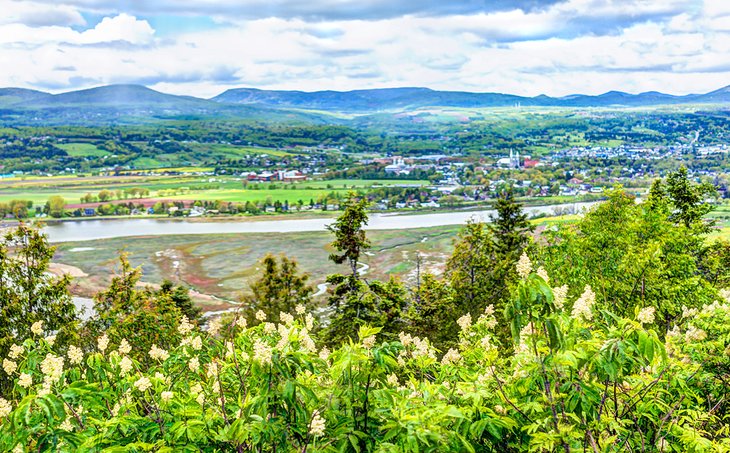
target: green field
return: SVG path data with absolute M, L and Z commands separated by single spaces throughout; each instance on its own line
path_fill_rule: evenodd
M 241 146 L 222 144 L 212 144 L 198 143 L 196 144 L 187 144 L 188 147 L 195 151 L 201 152 L 211 153 L 211 155 L 222 156 L 229 158 L 240 158 L 246 155 L 259 154 L 265 154 L 273 156 L 291 156 L 292 153 L 278 149 L 258 147 Z
M 111 154 L 108 151 L 97 148 L 95 145 L 87 143 L 68 143 L 66 144 L 62 144 L 56 145 L 60 148 L 67 152 L 68 155 L 74 157 L 100 157 Z
M 84 178 L 80 177 L 52 178 L 41 178 L 25 181 L 0 182 L 0 203 L 19 199 L 32 201 L 36 205 L 45 204 L 49 197 L 56 195 L 61 196 L 70 204 L 79 203 L 81 197 L 88 193 L 95 194 L 102 190 L 112 191 L 135 187 L 149 189 L 151 198 L 157 197 L 166 199 L 241 202 L 251 201 L 253 202 L 266 201 L 270 196 L 272 201 L 288 201 L 295 204 L 299 199 L 306 203 L 311 199 L 317 200 L 320 196 L 335 192 L 345 195 L 347 191 L 354 189 L 362 189 L 375 185 L 427 185 L 429 181 L 421 180 L 348 180 L 306 181 L 296 183 L 268 182 L 244 184 L 241 178 L 234 177 L 180 176 L 161 176 L 111 177 Z M 158 192 L 180 190 L 178 195 Z M 192 190 L 196 187 L 216 186 L 210 189 Z M 195 171 L 205 171 L 198 167 Z

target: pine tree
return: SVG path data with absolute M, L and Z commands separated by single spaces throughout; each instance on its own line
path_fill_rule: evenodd
M 246 306 L 245 315 L 250 322 L 254 322 L 256 313 L 260 310 L 264 312 L 270 321 L 278 321 L 281 312 L 293 314 L 297 305 L 309 306 L 313 287 L 308 283 L 309 274 L 299 272 L 297 261 L 282 255 L 277 259 L 274 255 L 268 254 L 258 263 L 263 269 L 261 276 L 251 284 L 252 294 L 245 297 L 244 301 Z
M 327 229 L 334 234 L 335 238 L 331 245 L 341 254 L 332 253 L 329 258 L 335 263 L 340 264 L 347 262 L 351 270 L 351 277 L 354 281 L 358 279 L 357 265 L 360 254 L 371 246 L 364 229 L 368 222 L 367 208 L 368 204 L 367 199 L 363 198 L 358 199 L 354 193 L 350 193 L 348 197 L 343 203 L 344 211 L 336 220 L 333 224 L 327 226 Z
M 522 206 L 514 200 L 512 189 L 503 192 L 498 198 L 495 206 L 496 216 L 491 216 L 490 230 L 494 236 L 494 240 L 498 257 L 507 260 L 515 262 L 529 242 L 529 234 L 534 231 L 534 226 L 529 222 L 527 214 L 522 210 Z

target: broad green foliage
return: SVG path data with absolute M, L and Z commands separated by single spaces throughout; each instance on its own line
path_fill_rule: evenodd
M 49 264 L 55 248 L 49 246 L 44 237 L 37 229 L 21 223 L 18 227 L 4 234 L 0 240 L 0 354 L 5 355 L 12 343 L 30 337 L 33 324 L 42 325 L 50 331 L 54 331 L 54 340 L 63 344 L 76 336 L 76 312 L 68 292 L 69 277 L 54 277 L 48 274 Z M 0 374 L 0 390 L 7 387 L 7 376 Z
M 725 346 L 730 324 L 712 319 L 730 317 L 730 306 L 718 304 L 704 309 L 704 314 L 676 327 L 666 346 L 652 326 L 652 309 L 637 310 L 636 317 L 622 318 L 594 307 L 595 297 L 589 287 L 570 309 L 560 292 L 551 290 L 546 273 L 532 273 L 528 258 L 520 260 L 519 279 L 509 308 L 515 320 L 515 346 L 501 356 L 493 335 L 497 322 L 492 306 L 474 320 L 469 314 L 459 319 L 458 345 L 440 358 L 427 339 L 400 333 L 395 341 L 383 341 L 380 329 L 361 325 L 356 338 L 330 351 L 317 345 L 311 336 L 315 319 L 301 307 L 280 315 L 281 324 L 265 322 L 250 328 L 241 316 L 224 330 L 214 321 L 205 334 L 183 319 L 177 330 L 183 340 L 167 349 L 152 345 L 148 351 L 133 351 L 124 338 L 116 342 L 103 335 L 92 349 L 61 349 L 47 341 L 42 331 L 14 346 L 4 366 L 15 384 L 0 402 L 0 448 L 4 451 L 80 451 L 401 452 L 664 451 L 726 451 L 730 446 L 722 417 L 726 402 L 702 381 L 703 373 L 713 373 L 705 361 Z M 144 366 L 129 356 L 134 353 L 147 355 L 149 363 Z M 708 350 L 697 342 L 712 340 Z
M 654 202 L 637 204 L 633 197 L 621 190 L 608 192 L 608 200 L 596 206 L 577 224 L 546 233 L 550 246 L 540 248 L 540 259 L 545 267 L 557 281 L 567 284 L 574 289 L 588 284 L 594 289 L 600 306 L 611 310 L 620 316 L 632 316 L 635 307 L 651 306 L 657 309 L 657 324 L 666 330 L 673 319 L 680 315 L 682 306 L 696 307 L 713 302 L 717 292 L 700 272 L 698 250 L 702 250 L 702 238 L 697 236 L 696 231 L 681 225 L 676 225 L 669 219 L 667 205 Z
M 84 325 L 83 333 L 87 343 L 93 343 L 93 339 L 103 334 L 118 342 L 123 338 L 129 343 L 134 352 L 130 356 L 146 364 L 149 360 L 144 353 L 154 344 L 167 349 L 181 340 L 177 331 L 181 317 L 189 315 L 177 305 L 185 301 L 175 296 L 175 292 L 166 285 L 158 292 L 149 288 L 139 289 L 137 285 L 141 277 L 141 269 L 132 267 L 124 253 L 120 258 L 119 275 L 113 277 L 109 287 L 95 296 L 95 316 Z
M 708 183 L 694 184 L 689 180 L 687 168 L 683 166 L 676 172 L 674 172 L 669 175 L 666 182 L 666 192 L 674 208 L 674 212 L 670 215 L 670 219 L 683 225 L 688 228 L 695 228 L 706 233 L 712 225 L 707 223 L 703 220 L 703 216 L 712 211 L 712 206 L 705 202 L 705 199 L 716 194 L 716 190 L 714 186 Z

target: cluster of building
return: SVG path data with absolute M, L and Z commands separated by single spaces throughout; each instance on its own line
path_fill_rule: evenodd
M 298 170 L 277 170 L 275 171 L 262 171 L 261 173 L 251 172 L 247 172 L 241 173 L 241 177 L 245 178 L 247 181 L 268 182 L 272 181 L 291 182 L 296 182 L 308 180 L 308 175 Z

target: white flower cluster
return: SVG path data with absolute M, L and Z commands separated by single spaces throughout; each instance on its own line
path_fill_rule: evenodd
M 689 343 L 690 342 L 697 341 L 697 342 L 705 340 L 707 337 L 707 333 L 703 330 L 696 327 L 691 324 L 685 334 L 685 341 Z
M 398 377 L 394 374 L 390 374 L 387 378 L 387 383 L 392 387 L 398 387 L 399 385 L 399 381 Z
M 217 318 L 209 320 L 207 328 L 208 332 L 211 336 L 215 336 L 219 334 L 220 330 L 222 327 L 222 322 L 220 318 Z
M 149 378 L 145 377 L 141 377 L 141 378 L 134 382 L 134 386 L 141 392 L 144 392 L 149 389 L 152 385 L 152 384 Z
M 50 383 L 57 382 L 60 378 L 63 372 L 64 361 L 63 357 L 58 357 L 51 353 L 48 353 L 40 365 L 41 372 L 44 374 L 44 380 Z
M 326 424 L 325 420 L 320 415 L 319 411 L 314 411 L 310 425 L 309 434 L 313 436 L 323 436 L 325 432 Z
M 169 353 L 165 350 L 160 348 L 155 344 L 153 344 L 149 352 L 149 356 L 153 359 L 163 361 L 167 360 L 169 357 Z
M 294 322 L 294 316 L 288 313 L 284 312 L 280 312 L 279 317 L 281 322 L 287 326 L 291 326 Z
M 640 310 L 637 316 L 638 321 L 643 324 L 650 324 L 654 322 L 655 316 L 655 307 L 645 307 Z
M 305 313 L 306 311 L 306 307 L 302 304 L 301 303 L 296 305 L 295 310 L 296 314 L 301 315 Z
M 461 356 L 458 350 L 451 347 L 443 357 L 441 362 L 443 366 L 444 365 L 450 364 L 457 363 L 461 360 Z
M 181 335 L 185 336 L 189 334 L 194 328 L 194 326 L 189 320 L 187 316 L 183 315 L 181 318 L 180 323 L 177 330 Z
M 566 284 L 562 286 L 553 288 L 553 300 L 555 307 L 559 310 L 563 309 L 566 302 L 569 288 Z
M 523 279 L 525 279 L 529 276 L 532 271 L 532 263 L 529 257 L 523 252 L 516 266 L 517 271 L 519 276 Z
M 67 355 L 71 364 L 78 365 L 83 361 L 83 351 L 77 347 L 72 345 L 69 348 Z
M 105 334 L 98 338 L 97 343 L 98 349 L 102 352 L 104 352 L 107 348 L 109 344 L 109 339 L 107 335 L 108 334 Z
M 31 326 L 31 332 L 36 335 L 41 335 L 43 331 L 43 321 L 35 321 Z
M 122 339 L 118 348 L 119 354 L 124 355 L 129 354 L 130 351 L 131 353 L 131 346 L 127 341 L 126 339 Z
M 253 359 L 262 365 L 270 365 L 272 362 L 272 350 L 270 346 L 258 339 L 254 341 L 253 352 Z
M 539 276 L 546 282 L 544 283 L 549 283 L 550 279 L 548 274 L 546 270 L 542 267 L 539 267 L 536 273 Z
M 11 346 L 8 354 L 9 358 L 13 359 L 17 359 L 24 351 L 24 347 L 21 345 L 12 344 Z
M 225 356 L 228 360 L 234 356 L 235 352 L 234 346 L 233 342 L 229 341 L 226 341 L 225 343 L 226 351 Z
M 299 333 L 300 339 L 300 343 L 305 350 L 311 353 L 316 352 L 317 348 L 315 343 L 309 334 L 307 328 L 303 328 Z
M 172 400 L 172 399 L 174 396 L 174 392 L 170 391 L 164 391 L 160 393 L 161 400 L 166 403 L 167 403 Z
M 21 373 L 19 378 L 18 381 L 18 385 L 24 388 L 29 388 L 32 384 L 32 377 L 30 374 L 26 373 Z
M 486 307 L 484 312 L 478 319 L 477 323 L 483 325 L 489 329 L 494 329 L 497 325 L 497 320 L 494 315 L 495 311 L 494 306 L 490 304 Z
M 69 416 L 64 421 L 64 422 L 59 425 L 59 428 L 64 431 L 70 432 L 73 431 L 73 425 Z
M 188 368 L 193 372 L 198 372 L 200 368 L 200 363 L 198 357 L 193 357 L 189 360 L 188 364 Z
M 593 316 L 592 308 L 595 303 L 595 294 L 590 286 L 591 285 L 586 285 L 583 293 L 578 300 L 575 301 L 573 307 L 571 314 L 572 318 L 577 319 L 582 318 L 586 320 L 591 320 Z
M 468 312 L 466 315 L 464 315 L 457 320 L 457 323 L 460 327 L 462 331 L 466 331 L 470 328 L 472 324 L 472 320 L 471 316 Z
M 324 361 L 326 361 L 328 360 L 330 355 L 330 351 L 327 347 L 323 347 L 319 354 L 319 358 Z
M 712 302 L 714 303 L 703 306 L 700 313 L 707 314 L 713 314 L 716 310 L 730 311 L 730 305 L 726 304 L 723 304 L 718 301 Z
M 260 321 L 265 321 L 267 317 L 265 312 L 261 311 L 263 310 L 258 310 L 255 315 L 256 319 Z
M 17 369 L 17 363 L 12 360 L 6 358 L 4 359 L 3 360 L 3 368 L 4 370 L 8 375 L 12 375 Z
M 698 312 L 699 311 L 695 308 L 691 309 L 685 306 L 682 306 L 682 318 L 693 318 Z
M 0 398 L 0 418 L 4 418 L 10 414 L 12 410 L 12 407 L 10 403 L 5 399 L 1 397 Z
M 374 346 L 376 342 L 376 337 L 375 335 L 371 335 L 362 339 L 362 344 L 364 348 L 368 349 L 372 349 Z
M 123 376 L 124 376 L 130 373 L 133 369 L 133 364 L 130 358 L 126 356 L 125 356 L 121 359 L 120 364 L 120 369 Z
M 399 338 L 401 343 L 404 347 L 408 347 L 412 343 L 413 339 L 411 335 L 401 331 L 399 334 Z

